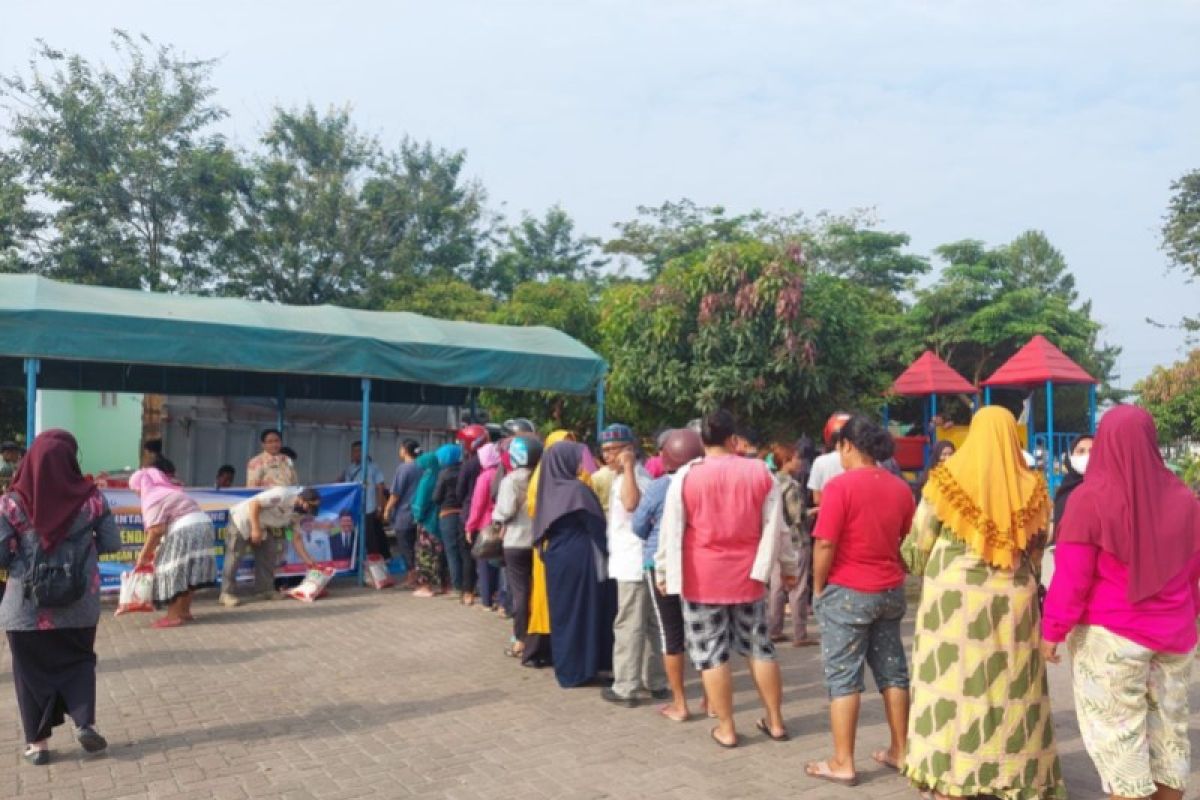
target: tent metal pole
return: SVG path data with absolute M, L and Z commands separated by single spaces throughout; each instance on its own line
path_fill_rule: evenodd
M 368 502 L 367 491 L 373 491 L 374 487 L 370 485 L 369 454 L 371 379 L 365 378 L 361 381 L 362 391 L 361 467 L 360 472 L 361 477 L 362 495 L 360 500 L 358 534 L 358 580 L 359 586 L 365 585 L 366 539 L 366 521 Z
M 282 439 L 285 425 L 286 391 L 283 383 L 279 382 L 277 386 L 276 403 L 277 418 L 276 427 Z
M 23 367 L 26 378 L 26 435 L 25 448 L 30 447 L 36 434 L 37 375 L 40 371 L 40 360 L 35 358 L 25 358 Z
M 1089 433 L 1095 434 L 1097 426 L 1096 420 L 1097 414 L 1097 386 L 1093 383 L 1089 388 L 1088 402 L 1089 404 Z
M 605 426 L 605 416 L 606 388 L 605 379 L 601 378 L 597 385 L 596 392 L 597 417 L 596 418 L 596 441 L 599 442 Z
M 477 415 L 477 390 L 472 389 L 468 391 L 469 401 L 470 424 L 475 424 L 478 422 Z
M 1035 443 L 1036 431 L 1035 416 L 1034 391 L 1030 391 L 1029 395 L 1025 398 L 1025 403 L 1027 418 L 1027 449 L 1032 455 L 1035 451 Z
M 1053 383 L 1048 380 L 1045 387 L 1046 394 L 1047 438 L 1047 467 L 1046 472 L 1048 484 L 1053 492 L 1055 487 L 1053 483 L 1055 469 L 1054 410 Z

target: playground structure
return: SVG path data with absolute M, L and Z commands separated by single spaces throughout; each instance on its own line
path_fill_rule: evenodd
M 902 470 L 919 471 L 928 465 L 933 443 L 937 438 L 937 431 L 932 439 L 929 435 L 931 422 L 938 412 L 938 399 L 940 395 L 977 395 L 977 389 L 943 360 L 928 349 L 910 365 L 892 384 L 889 395 L 922 399 L 922 425 L 920 435 L 894 436 L 897 462 Z M 884 405 L 884 420 L 886 426 L 890 416 L 889 405 Z

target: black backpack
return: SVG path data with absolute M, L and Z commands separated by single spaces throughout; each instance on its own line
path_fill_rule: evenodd
M 38 542 L 35 546 L 32 562 L 22 578 L 23 597 L 41 608 L 60 608 L 72 605 L 81 599 L 87 592 L 91 576 L 88 565 L 94 541 L 90 530 L 85 530 L 80 536 L 64 538 L 52 552 L 48 554 Z M 28 523 L 19 513 L 10 513 L 9 521 L 20 536 L 28 530 Z

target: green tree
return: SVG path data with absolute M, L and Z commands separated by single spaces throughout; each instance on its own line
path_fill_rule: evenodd
M 369 304 L 380 306 L 393 296 L 395 290 L 404 290 L 412 280 L 427 278 L 442 280 L 460 278 L 478 286 L 487 284 L 480 276 L 488 270 L 488 247 L 494 235 L 495 222 L 486 209 L 486 194 L 481 184 L 464 176 L 466 153 L 434 148 L 429 142 L 421 143 L 405 138 L 396 152 L 386 153 L 372 176 L 364 184 L 361 195 L 365 211 L 364 229 L 367 233 L 363 252 L 371 270 L 368 276 Z
M 558 329 L 596 350 L 599 343 L 597 296 L 592 282 L 560 278 L 553 278 L 545 282 L 527 282 L 517 286 L 510 300 L 498 306 L 489 316 L 487 321 L 498 324 L 526 326 L 544 326 Z M 564 428 L 585 436 L 594 424 L 596 409 L 593 397 L 544 392 L 487 391 L 481 394 L 481 403 L 494 421 L 525 416 L 548 430 Z
M 1134 387 L 1140 403 L 1155 417 L 1160 439 L 1165 445 L 1187 438 L 1195 438 L 1200 431 L 1200 348 L 1190 351 L 1187 358 L 1168 367 L 1161 366 L 1154 369 L 1151 374 Z
M 1162 246 L 1173 266 L 1183 272 L 1189 282 L 1200 278 L 1200 170 L 1193 170 L 1172 183 L 1171 188 L 1172 195 L 1162 230 Z M 1200 330 L 1200 317 L 1188 317 L 1183 320 L 1183 328 L 1194 332 Z
M 390 311 L 407 311 L 439 319 L 487 322 L 496 308 L 496 301 L 491 296 L 480 291 L 464 281 L 454 278 L 443 278 L 408 282 L 403 289 L 394 287 L 395 295 L 385 308 Z
M 805 268 L 800 250 L 747 241 L 709 246 L 672 261 L 654 283 L 614 285 L 605 294 L 601 307 L 602 350 L 612 365 L 609 387 L 611 416 L 636 423 L 646 430 L 683 421 L 719 407 L 726 407 L 770 432 L 793 434 L 799 429 L 814 429 L 834 406 L 856 406 L 878 396 L 884 387 L 869 346 L 874 332 L 866 288 L 829 274 L 810 275 Z
M 22 179 L 20 165 L 11 154 L 0 152 L 0 272 L 24 272 L 29 268 L 24 249 L 35 243 L 38 232 L 43 224 L 42 215 L 30 208 L 27 189 Z
M 253 159 L 253 179 L 244 210 L 245 225 L 229 246 L 229 271 L 221 290 L 227 294 L 299 305 L 354 302 L 366 288 L 367 280 L 363 254 L 367 220 L 358 192 L 361 184 L 379 156 L 377 142 L 356 132 L 347 109 L 320 114 L 310 105 L 300 110 L 278 109 L 262 140 L 265 151 Z
M 5 184 L 22 183 L 30 205 L 41 210 L 38 230 L 30 230 L 30 217 L 0 220 L 0 225 L 19 234 L 10 245 L 6 268 L 29 269 L 68 281 L 150 289 L 204 290 L 214 281 L 213 255 L 231 229 L 235 198 L 245 176 L 237 156 L 213 128 L 227 113 L 214 102 L 210 76 L 213 62 L 187 58 L 174 49 L 116 31 L 112 41 L 121 69 L 93 65 L 80 55 L 66 54 L 42 42 L 35 50 L 31 75 L 11 75 L 0 80 L 0 93 L 9 103 L 8 134 L 13 141 Z M 23 206 L 9 188 L 0 204 L 7 214 Z M 12 257 L 14 244 L 21 257 Z
M 549 209 L 541 220 L 525 213 L 519 223 L 504 229 L 504 244 L 494 259 L 489 270 L 480 272 L 480 276 L 491 290 L 501 297 L 509 297 L 519 284 L 561 278 L 583 280 L 594 278 L 607 261 L 595 252 L 601 240 L 593 237 L 576 237 L 574 222 L 568 213 L 556 204 Z
M 842 217 L 825 216 L 805 235 L 806 252 L 811 268 L 815 271 L 844 277 L 864 286 L 889 295 L 913 289 L 917 277 L 930 271 L 928 260 L 902 251 L 910 244 L 910 237 L 904 233 L 880 231 L 871 228 L 865 215 L 856 214 Z

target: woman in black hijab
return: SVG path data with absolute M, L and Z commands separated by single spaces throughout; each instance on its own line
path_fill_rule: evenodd
M 1091 434 L 1087 434 L 1076 438 L 1072 443 L 1066 465 L 1066 473 L 1055 494 L 1053 524 L 1056 529 L 1066 511 L 1067 503 L 1071 495 L 1083 482 L 1087 461 L 1094 438 Z
M 578 478 L 584 446 L 573 442 L 562 442 L 544 452 L 541 464 L 533 532 L 534 542 L 545 564 L 550 618 L 551 641 L 556 679 L 563 688 L 581 686 L 593 681 L 599 672 L 611 669 L 615 607 L 614 586 L 607 579 L 606 529 L 605 516 L 595 493 Z

